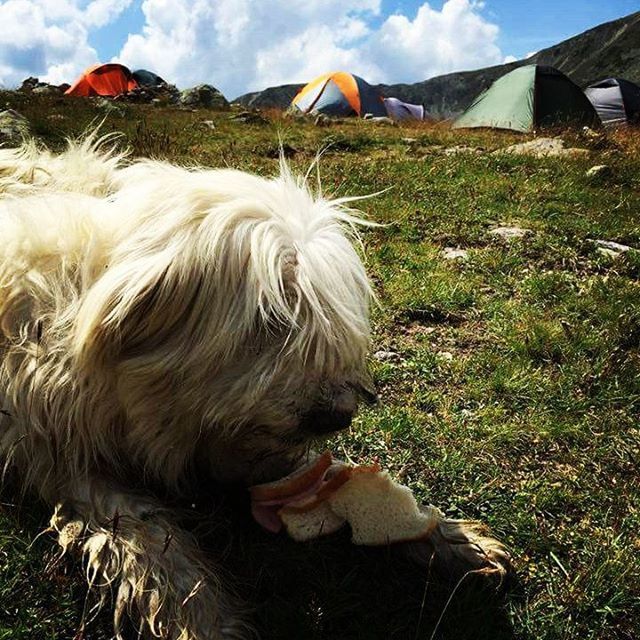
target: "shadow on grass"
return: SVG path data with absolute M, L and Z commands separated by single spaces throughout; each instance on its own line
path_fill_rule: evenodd
M 507 615 L 504 589 L 500 591 L 476 575 L 469 575 L 457 585 L 447 584 L 426 567 L 421 567 L 410 561 L 401 545 L 379 548 L 359 547 L 351 544 L 348 530 L 306 543 L 295 543 L 283 534 L 275 535 L 261 530 L 249 519 L 248 508 L 233 509 L 232 528 L 227 529 L 210 519 L 208 532 L 206 519 L 200 521 L 196 528 L 199 539 L 212 554 L 223 559 L 224 568 L 235 580 L 242 598 L 254 605 L 253 619 L 263 640 L 406 640 L 456 640 L 475 639 L 507 640 L 515 637 Z M 225 529 L 234 531 L 222 544 Z
M 239 500 L 216 506 L 201 504 L 185 518 L 184 525 L 192 530 L 214 563 L 221 565 L 229 584 L 252 608 L 251 617 L 262 640 L 459 640 L 472 639 L 511 640 L 514 635 L 506 613 L 504 596 L 475 576 L 467 576 L 460 585 L 445 584 L 425 568 L 416 566 L 405 557 L 401 547 L 367 548 L 351 545 L 347 531 L 308 543 L 296 543 L 281 535 L 273 535 L 258 529 Z M 22 556 L 14 559 L 13 570 L 21 573 L 10 578 L 14 613 L 0 627 L 11 638 L 28 639 L 35 619 L 43 623 L 37 630 L 47 637 L 62 640 L 77 638 L 111 638 L 111 612 L 104 610 L 83 632 L 79 630 L 86 591 L 79 561 L 50 562 L 58 552 L 52 537 L 45 535 L 33 541 L 46 525 L 48 517 L 46 507 L 25 501 L 21 507 L 5 509 L 0 528 L 0 536 L 14 540 L 6 552 Z M 130 625 L 124 639 L 132 640 L 139 636 Z

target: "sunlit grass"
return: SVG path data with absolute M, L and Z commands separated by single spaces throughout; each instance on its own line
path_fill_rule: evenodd
M 452 517 L 482 518 L 512 547 L 521 584 L 507 600 L 507 617 L 482 615 L 466 601 L 454 599 L 436 638 L 630 639 L 640 636 L 640 431 L 640 252 L 613 258 L 598 253 L 593 239 L 612 240 L 640 248 L 640 147 L 638 131 L 615 131 L 597 145 L 576 134 L 566 134 L 571 145 L 592 147 L 589 159 L 541 159 L 495 155 L 490 152 L 528 137 L 501 132 L 451 131 L 441 125 L 417 123 L 397 128 L 356 121 L 322 127 L 269 112 L 266 124 L 233 123 L 227 114 L 138 106 L 107 116 L 104 131 L 123 131 L 121 143 L 137 155 L 149 155 L 185 164 L 235 167 L 267 175 L 275 173 L 280 140 L 292 149 L 290 163 L 304 172 L 320 150 L 326 150 L 319 166 L 323 192 L 339 196 L 382 193 L 360 205 L 368 216 L 385 225 L 363 233 L 367 265 L 382 305 L 374 311 L 373 353 L 382 349 L 395 355 L 386 361 L 370 360 L 382 405 L 362 412 L 354 428 L 331 443 L 336 454 L 361 462 L 380 461 L 427 502 L 432 501 Z M 359 617 L 356 609 L 381 596 L 365 589 L 347 564 L 366 560 L 360 551 L 338 551 L 325 542 L 300 550 L 262 545 L 255 567 L 262 577 L 258 617 L 264 628 L 286 629 L 290 638 L 430 638 L 447 594 L 419 624 L 414 602 L 396 603 L 393 613 Z M 83 605 L 82 578 L 48 566 L 53 547 L 46 537 L 31 545 L 32 538 L 47 523 L 44 512 L 4 507 L 0 522 L 0 638 L 73 638 Z M 51 99 L 28 101 L 11 93 L 2 99 L 26 115 L 43 141 L 57 149 L 103 115 L 88 102 Z M 518 225 L 530 231 L 524 238 L 507 242 L 489 235 L 493 226 Z M 590 166 L 605 163 L 613 169 L 610 177 L 595 182 L 584 175 Z M 466 260 L 446 261 L 441 253 L 446 246 L 467 249 Z M 274 585 L 293 589 L 296 609 L 288 608 Z M 109 637 L 108 624 L 96 623 L 87 638 Z M 479 147 L 483 153 L 444 154 L 452 146 Z M 289 578 L 271 578 L 280 567 L 295 566 Z M 400 595 L 409 592 L 400 578 L 389 588 Z M 474 611 L 475 622 L 463 625 L 463 608 Z M 205 119 L 214 121 L 215 130 L 201 124 Z M 314 575 L 306 581 L 300 565 Z

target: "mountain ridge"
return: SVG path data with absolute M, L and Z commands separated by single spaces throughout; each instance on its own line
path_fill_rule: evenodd
M 427 112 L 434 117 L 450 117 L 464 110 L 476 96 L 498 78 L 516 68 L 529 64 L 540 64 L 552 66 L 560 70 L 583 88 L 606 77 L 621 77 L 640 84 L 640 10 L 618 19 L 601 24 L 536 53 L 528 58 L 504 64 L 479 69 L 456 72 L 438 76 L 416 83 L 381 84 L 376 85 L 384 96 L 393 96 L 405 101 L 424 105 Z M 286 108 L 303 84 L 295 83 L 273 87 L 240 96 L 234 100 L 248 107 L 263 108 Z

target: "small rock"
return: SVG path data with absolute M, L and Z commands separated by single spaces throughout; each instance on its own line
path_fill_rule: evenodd
M 374 358 L 379 361 L 384 362 L 391 362 L 400 360 L 400 356 L 397 352 L 381 350 L 374 353 Z
M 594 240 L 597 247 L 597 251 L 602 254 L 612 258 L 616 258 L 621 255 L 630 251 L 636 251 L 633 247 L 615 242 L 602 240 Z
M 33 94 L 48 95 L 60 95 L 60 90 L 57 86 L 49 85 L 45 85 L 41 86 L 37 86 L 33 88 L 32 92 Z
M 191 108 L 207 108 L 223 110 L 229 109 L 229 103 L 220 91 L 211 85 L 207 84 L 201 84 L 194 87 L 184 90 L 180 93 L 179 102 L 180 105 Z
M 230 116 L 230 119 L 236 122 L 239 122 L 247 124 L 259 124 L 261 125 L 268 124 L 268 120 L 256 111 L 244 111 Z
M 621 254 L 620 252 L 609 249 L 605 247 L 597 247 L 597 252 L 601 254 L 610 258 L 614 259 L 620 256 Z
M 468 250 L 463 249 L 447 247 L 442 250 L 443 257 L 447 260 L 468 260 Z
M 388 117 L 384 116 L 375 117 L 369 114 L 365 114 L 364 119 L 366 121 L 375 124 L 385 125 L 392 126 L 396 126 L 397 122 Z
M 410 146 L 416 145 L 418 143 L 418 139 L 409 137 L 404 137 L 400 140 L 404 143 Z
M 442 145 L 430 145 L 426 147 L 418 147 L 417 151 L 424 154 L 420 156 L 420 160 L 431 160 L 433 154 L 437 154 L 441 153 L 447 148 Z
M 216 128 L 214 122 L 211 120 L 203 120 L 201 123 L 202 126 L 211 130 L 215 130 Z
M 611 169 L 608 165 L 597 165 L 590 168 L 586 173 L 586 177 L 593 179 L 604 178 L 610 177 L 613 173 Z
M 30 133 L 30 126 L 27 119 L 13 109 L 8 109 L 0 112 L 0 144 L 12 146 L 21 144 L 25 138 L 29 137 Z
M 445 361 L 450 362 L 452 361 L 454 357 L 452 353 L 447 351 L 438 351 L 437 356 L 441 359 Z
M 267 157 L 276 159 L 277 158 L 284 157 L 288 159 L 292 158 L 298 153 L 298 149 L 286 143 L 283 143 L 276 147 L 271 147 L 264 152 L 264 155 Z
M 62 85 L 59 86 L 39 81 L 38 77 L 29 77 L 23 81 L 22 85 L 19 87 L 18 91 L 25 93 L 29 93 L 45 95 L 59 95 L 63 93 L 69 85 L 64 86 Z
M 578 157 L 588 155 L 589 151 L 587 149 L 573 148 L 567 148 L 562 138 L 557 137 L 555 138 L 538 138 L 527 142 L 514 145 L 495 151 L 494 154 L 529 155 L 537 158 L 550 157 Z
M 36 87 L 40 85 L 39 77 L 27 77 L 22 83 L 18 90 L 22 92 L 31 92 Z
M 490 234 L 501 238 L 508 241 L 521 238 L 532 232 L 530 229 L 522 228 L 515 226 L 499 226 L 489 231 Z
M 446 156 L 453 156 L 463 154 L 480 154 L 484 151 L 482 148 L 466 146 L 462 145 L 456 145 L 456 146 L 445 148 L 442 153 Z

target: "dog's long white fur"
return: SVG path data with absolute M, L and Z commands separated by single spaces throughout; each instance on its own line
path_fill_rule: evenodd
M 150 160 L 125 164 L 119 155 L 100 151 L 92 137 L 57 156 L 29 144 L 21 149 L 0 151 L 0 354 L 3 358 L 0 373 L 0 451 L 7 462 L 18 469 L 25 486 L 33 486 L 45 500 L 59 504 L 52 524 L 64 546 L 83 545 L 92 585 L 117 585 L 116 630 L 124 607 L 138 607 L 147 632 L 162 638 L 244 637 L 248 631 L 186 533 L 176 531 L 159 503 L 149 496 L 137 497 L 147 479 L 180 492 L 197 469 L 219 480 L 251 480 L 281 472 L 305 451 L 306 441 L 298 432 L 300 417 L 317 405 L 332 406 L 337 396 L 352 402 L 350 386 L 362 383 L 368 338 L 369 282 L 352 240 L 359 219 L 343 204 L 316 197 L 282 165 L 280 175 L 272 180 L 232 170 L 189 170 Z
M 357 226 L 367 223 L 349 208 L 349 198 L 330 200 L 315 194 L 281 162 L 279 176 L 269 179 L 231 170 L 186 169 L 148 160 L 129 162 L 93 135 L 56 156 L 30 142 L 18 150 L 0 151 L 0 461 L 17 471 L 24 488 L 32 488 L 56 508 L 51 523 L 63 550 L 80 548 L 86 557 L 87 577 L 102 603 L 113 593 L 115 632 L 120 639 L 124 612 L 139 620 L 143 635 L 172 640 L 210 640 L 246 638 L 252 634 L 237 603 L 197 544 L 150 490 L 157 486 L 177 494 L 188 492 L 194 477 L 251 482 L 279 477 L 304 456 L 311 434 L 305 431 L 305 416 L 320 411 L 350 414 L 366 382 L 365 357 L 369 340 L 370 284 L 357 250 Z M 479 533 L 476 524 L 443 520 L 428 543 L 447 565 L 494 567 L 509 564 L 500 543 Z

